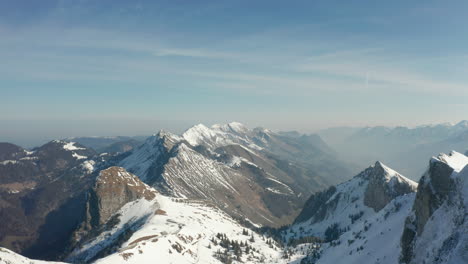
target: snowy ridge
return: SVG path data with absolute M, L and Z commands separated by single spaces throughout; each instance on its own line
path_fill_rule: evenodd
M 14 252 L 5 248 L 0 247 L 0 263 L 5 264 L 51 264 L 55 263 L 57 264 L 62 263 L 64 262 L 59 262 L 45 261 L 29 259 Z
M 281 258 L 281 251 L 276 247 L 271 247 L 264 242 L 260 235 L 249 230 L 247 235 L 243 234 L 244 228 L 223 212 L 218 209 L 193 201 L 179 199 L 175 200 L 168 197 L 158 196 L 157 201 L 161 208 L 153 213 L 137 231 L 120 247 L 116 253 L 95 262 L 104 264 L 125 263 L 153 263 L 156 259 L 161 263 L 222 263 L 217 256 L 217 251 L 222 253 L 226 250 L 217 242 L 212 241 L 220 241 L 216 237 L 217 233 L 225 234 L 231 240 L 246 242 L 256 250 L 246 254 L 244 246 L 241 261 L 245 263 L 285 263 Z M 250 242 L 252 235 L 254 242 Z
M 119 166 L 126 168 L 127 170 L 140 177 L 143 181 L 147 181 L 147 175 L 150 168 L 156 164 L 162 166 L 165 164 L 159 164 L 162 156 L 167 155 L 174 145 L 180 142 L 181 138 L 178 136 L 162 130 L 157 134 L 155 134 L 147 139 L 144 144 L 133 150 L 131 155 L 130 155 L 119 163 Z
M 214 150 L 215 148 L 223 146 L 235 144 L 239 144 L 244 145 L 257 150 L 262 149 L 261 147 L 254 143 L 251 137 L 253 132 L 242 124 L 235 122 L 230 123 L 222 125 L 220 124 L 216 124 L 209 128 L 202 124 L 199 124 L 190 128 L 184 132 L 182 136 L 187 142 L 193 146 L 204 145 Z
M 389 188 L 395 194 L 394 186 L 398 183 L 402 183 L 409 186 L 415 192 L 417 184 L 377 161 L 375 165 L 370 167 L 348 181 L 333 187 L 328 191 L 331 195 L 325 196 L 326 200 L 322 201 L 318 201 L 321 212 L 319 213 L 310 212 L 311 217 L 308 220 L 299 222 L 291 227 L 290 233 L 296 233 L 296 236 L 313 236 L 324 237 L 326 229 L 334 224 L 338 224 L 340 229 L 349 229 L 352 225 L 364 221 L 369 217 L 375 214 L 375 210 L 367 205 L 365 199 L 369 188 L 374 188 L 368 185 L 376 179 L 384 179 L 377 184 L 383 185 Z M 286 234 L 287 240 L 293 236 Z M 383 171 L 378 170 L 382 167 Z
M 251 148 L 254 144 L 251 138 L 253 132 L 241 124 L 236 122 L 223 125 L 214 125 L 212 129 L 200 124 L 187 130 L 181 137 L 162 131 L 147 139 L 145 143 L 135 149 L 125 158 L 118 165 L 138 176 L 141 180 L 157 189 L 164 194 L 180 198 L 203 199 L 212 202 L 232 215 L 239 217 L 246 217 L 258 224 L 271 224 L 275 221 L 287 222 L 281 215 L 275 215 L 269 203 L 274 203 L 275 195 L 287 196 L 288 200 L 281 203 L 283 207 L 289 206 L 288 201 L 293 200 L 298 203 L 292 188 L 281 182 L 281 178 L 264 170 L 261 166 L 266 166 L 272 171 L 277 170 L 275 161 L 266 159 L 258 152 L 259 146 Z M 265 181 L 266 177 L 277 178 L 277 182 Z M 289 177 L 282 170 L 280 176 Z
M 394 186 L 394 182 L 403 182 L 408 184 L 416 188 L 418 184 L 415 182 L 403 176 L 394 170 L 388 167 L 382 163 L 381 162 L 377 162 L 378 165 L 376 166 L 381 166 L 384 170 L 385 172 L 384 177 L 387 183 L 389 183 Z

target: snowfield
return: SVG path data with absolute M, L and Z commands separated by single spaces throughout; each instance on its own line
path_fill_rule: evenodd
M 179 264 L 190 263 L 222 263 L 217 255 L 218 251 L 222 256 L 227 250 L 221 246 L 221 240 L 216 237 L 219 232 L 224 235 L 231 241 L 236 241 L 248 244 L 251 249 L 246 253 L 246 247 L 241 247 L 242 255 L 239 259 L 245 263 L 285 263 L 281 258 L 282 252 L 276 245 L 268 246 L 266 238 L 243 227 L 223 212 L 202 202 L 191 201 L 184 199 L 176 199 L 158 195 L 156 201 L 160 208 L 153 211 L 151 216 L 146 221 L 120 248 L 118 252 L 97 261 L 94 263 L 142 263 L 175 263 Z M 122 215 L 134 214 L 129 212 L 134 206 L 123 208 Z M 232 250 L 228 250 L 228 255 L 233 255 Z M 144 209 L 144 214 L 149 213 Z

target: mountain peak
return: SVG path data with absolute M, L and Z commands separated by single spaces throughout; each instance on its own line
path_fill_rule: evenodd
M 468 120 L 463 120 L 461 121 L 454 125 L 457 127 L 462 128 L 468 128 Z
M 182 135 L 183 138 L 193 146 L 196 146 L 200 144 L 202 140 L 206 138 L 210 139 L 214 137 L 216 133 L 209 128 L 202 124 L 198 124 L 186 130 Z
M 171 146 L 182 139 L 178 136 L 172 133 L 165 130 L 160 130 L 158 133 L 154 134 L 148 138 L 146 139 L 145 144 L 153 145 L 158 144 L 161 142 L 166 143 L 171 143 Z
M 248 131 L 249 130 L 244 124 L 237 122 L 234 121 L 227 124 L 216 124 L 211 127 L 213 129 L 221 130 L 222 131 L 227 132 L 244 133 Z
M 364 204 L 369 207 L 374 209 L 375 211 L 379 211 L 387 205 L 392 200 L 398 196 L 416 191 L 417 187 L 417 183 L 403 176 L 385 165 L 378 160 L 374 165 L 365 170 L 363 175 L 368 181 L 364 196 Z

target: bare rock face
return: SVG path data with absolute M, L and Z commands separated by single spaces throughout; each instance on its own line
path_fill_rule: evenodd
M 375 164 L 366 176 L 368 183 L 364 196 L 364 204 L 369 207 L 374 209 L 377 212 L 383 208 L 391 201 L 397 197 L 406 194 L 416 191 L 416 184 L 388 168 L 380 162 L 376 162 Z
M 120 167 L 113 166 L 99 172 L 93 187 L 88 190 L 86 204 L 83 220 L 71 235 L 66 250 L 62 256 L 69 261 L 81 263 L 93 256 L 100 254 L 100 257 L 106 256 L 110 252 L 112 252 L 114 246 L 122 242 L 117 238 L 109 238 L 109 242 L 107 246 L 103 246 L 92 254 L 86 250 L 82 252 L 72 253 L 97 237 L 101 234 L 117 225 L 120 221 L 120 217 L 119 210 L 127 204 L 142 199 L 149 201 L 153 201 L 156 197 L 157 193 L 154 189 L 142 182 L 138 177 L 131 173 Z
M 147 200 L 151 200 L 155 198 L 156 194 L 154 190 L 144 183 L 136 176 L 128 172 L 124 168 L 118 167 L 111 167 L 103 171 L 102 170 L 96 180 L 96 182 L 90 193 L 88 204 L 88 212 L 90 219 L 89 223 L 93 227 L 101 225 L 107 222 L 111 216 L 115 213 L 124 205 L 135 200 L 143 198 Z

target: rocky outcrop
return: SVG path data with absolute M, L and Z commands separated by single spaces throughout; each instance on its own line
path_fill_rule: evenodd
M 468 162 L 468 158 L 459 153 L 453 152 L 449 155 L 442 154 L 431 160 L 427 171 L 420 180 L 414 204 L 411 213 L 406 220 L 405 226 L 401 240 L 401 246 L 402 250 L 400 258 L 400 263 L 421 263 L 421 261 L 428 261 L 428 263 L 446 263 L 450 259 L 451 251 L 464 240 L 468 240 L 466 236 L 467 228 L 466 223 L 466 192 L 462 190 L 466 187 L 464 183 L 468 180 L 468 169 L 461 171 Z M 442 234 L 437 234 L 439 229 Z M 437 240 L 432 241 L 435 236 Z M 464 245 L 465 250 L 468 244 Z M 435 247 L 434 251 L 431 247 Z
M 405 178 L 396 172 L 387 167 L 380 162 L 376 162 L 373 167 L 365 177 L 368 181 L 368 184 L 364 196 L 364 204 L 369 207 L 374 209 L 377 212 L 386 206 L 392 200 L 399 196 L 416 191 L 416 184 L 413 182 Z
M 124 205 L 135 200 L 143 198 L 150 200 L 154 199 L 156 195 L 156 191 L 144 183 L 136 176 L 128 172 L 124 168 L 118 167 L 111 167 L 102 171 L 101 171 L 94 186 L 89 193 L 87 208 L 88 218 L 88 224 L 92 227 L 97 227 L 106 223 L 110 218 L 114 214 Z
M 87 193 L 87 197 L 86 208 L 84 214 L 84 219 L 71 235 L 67 247 L 62 256 L 68 261 L 81 263 L 86 262 L 95 257 L 103 257 L 113 252 L 120 244 L 124 242 L 127 235 L 132 233 L 133 228 L 142 219 L 134 218 L 127 219 L 125 215 L 121 210 L 125 208 L 131 207 L 132 203 L 146 203 L 152 207 L 159 206 L 155 199 L 157 194 L 155 190 L 144 183 L 136 176 L 128 172 L 124 168 L 113 166 L 101 171 L 97 177 L 93 186 Z M 119 235 L 102 239 L 108 231 L 115 228 L 119 229 Z M 97 245 L 90 248 L 83 248 L 83 245 L 92 243 Z

